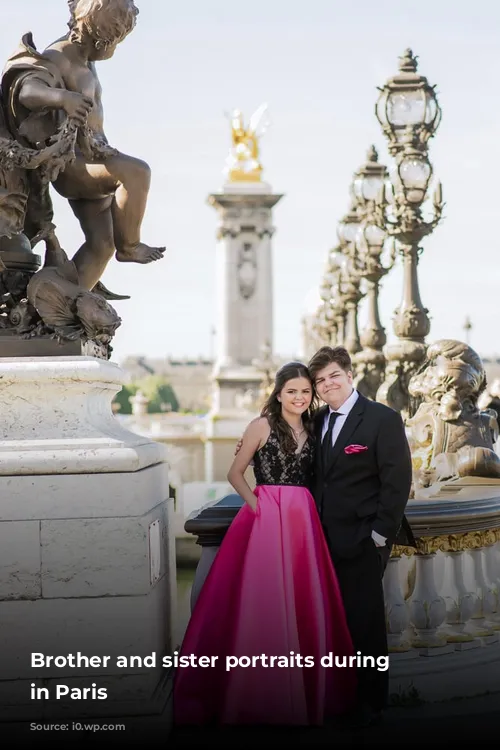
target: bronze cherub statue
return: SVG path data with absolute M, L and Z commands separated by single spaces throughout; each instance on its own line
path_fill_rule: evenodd
M 48 250 L 43 268 L 31 276 L 26 288 L 26 296 L 10 311 L 10 318 L 16 325 L 18 333 L 25 339 L 42 336 L 62 341 L 70 341 L 81 340 L 83 344 L 90 346 L 89 353 L 108 360 L 112 350 L 110 344 L 116 330 L 121 325 L 121 320 L 112 306 L 100 295 L 86 289 L 81 285 L 75 263 L 70 259 L 60 245 L 53 230 L 49 229 L 46 237 Z M 6 272 L 6 267 L 0 259 L 0 271 Z
M 31 33 L 25 35 L 18 50 L 8 60 L 0 80 L 7 112 L 9 129 L 17 140 L 27 146 L 48 142 L 68 118 L 77 127 L 75 156 L 52 182 L 57 192 L 69 201 L 85 236 L 85 241 L 73 258 L 78 269 L 81 285 L 91 290 L 99 280 L 111 256 L 122 262 L 148 263 L 163 257 L 165 247 L 150 247 L 141 241 L 140 230 L 146 207 L 150 183 L 150 167 L 142 160 L 123 154 L 109 144 L 103 129 L 103 112 L 100 84 L 97 75 L 95 63 L 112 57 L 117 46 L 135 27 L 138 10 L 132 0 L 69 0 L 70 17 L 69 32 L 54 42 L 42 54 L 36 50 Z
M 25 35 L 18 50 L 7 61 L 1 77 L 0 122 L 0 257 L 4 267 L 0 274 L 0 328 L 13 328 L 24 335 L 46 335 L 47 325 L 30 330 L 26 310 L 36 297 L 42 320 L 55 322 L 62 309 L 64 320 L 70 313 L 55 291 L 62 282 L 66 293 L 69 283 L 98 297 L 81 297 L 72 288 L 73 312 L 81 324 L 81 329 L 71 323 L 55 326 L 61 338 L 65 332 L 81 330 L 83 339 L 99 327 L 88 323 L 99 308 L 99 320 L 106 309 L 111 330 L 115 330 L 117 319 L 99 300 L 129 298 L 124 295 L 113 295 L 99 281 L 111 256 L 122 262 L 148 263 L 162 258 L 165 248 L 147 246 L 139 237 L 150 185 L 150 168 L 144 161 L 122 153 L 110 145 L 104 132 L 101 88 L 94 63 L 111 58 L 117 46 L 135 27 L 138 10 L 132 0 L 69 0 L 69 31 L 41 52 L 36 49 L 31 33 Z M 67 199 L 84 233 L 85 241 L 69 261 L 56 238 L 50 186 Z M 30 281 L 41 262 L 31 251 L 43 239 L 46 244 L 46 257 L 40 278 Z M 108 334 L 99 334 L 101 341 Z

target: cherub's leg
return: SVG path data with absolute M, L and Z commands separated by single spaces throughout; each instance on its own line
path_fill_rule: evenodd
M 80 158 L 66 168 L 54 185 L 55 189 L 68 199 L 89 199 L 101 197 L 107 194 L 115 196 L 112 202 L 113 230 L 117 261 L 146 263 L 163 258 L 165 247 L 151 247 L 140 241 L 141 226 L 145 212 L 151 176 L 149 165 L 138 159 L 120 153 L 101 162 L 86 163 Z
M 89 290 L 93 288 L 102 275 L 108 262 L 115 252 L 115 246 L 113 232 L 113 222 L 111 209 L 112 197 L 95 200 L 70 200 L 69 202 L 74 213 L 79 221 L 86 240 L 72 258 L 78 270 L 81 286 Z
M 150 186 L 151 174 L 149 166 L 144 162 L 138 159 L 121 154 L 106 161 L 106 166 L 118 183 L 112 206 L 112 210 L 116 251 L 116 259 L 123 262 L 131 262 L 148 263 L 162 258 L 165 247 L 151 247 L 141 242 L 140 231 L 146 208 L 148 194 Z

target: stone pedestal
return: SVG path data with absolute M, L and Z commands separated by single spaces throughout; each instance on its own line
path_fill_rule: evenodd
M 161 666 L 162 656 L 170 653 L 175 609 L 175 551 L 165 446 L 125 430 L 111 412 L 111 401 L 123 384 L 122 370 L 112 363 L 90 357 L 0 358 L 0 391 L 2 398 L 2 430 L 0 441 L 0 719 L 31 720 L 142 715 L 162 712 L 170 690 L 168 675 Z M 53 656 L 75 654 L 110 656 L 106 668 L 31 667 L 31 653 Z M 63 684 L 73 689 L 93 686 L 107 690 L 106 700 L 56 699 L 56 684 Z M 156 655 L 156 666 L 117 667 L 117 657 L 147 656 Z M 31 684 L 48 689 L 49 698 L 31 700 Z

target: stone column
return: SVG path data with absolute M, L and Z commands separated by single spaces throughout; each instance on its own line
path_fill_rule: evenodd
M 217 361 L 219 368 L 231 366 L 249 366 L 259 356 L 264 343 L 268 342 L 273 350 L 273 290 L 272 267 L 272 237 L 275 232 L 272 221 L 272 209 L 283 196 L 273 194 L 269 184 L 260 183 L 228 183 L 222 192 L 209 196 L 209 204 L 217 210 L 219 219 L 217 254 L 217 326 L 218 336 Z
M 444 552 L 448 559 L 450 571 L 448 584 L 443 593 L 446 604 L 447 613 L 446 624 L 447 622 L 446 637 L 448 642 L 459 644 L 461 648 L 470 648 L 471 644 L 478 645 L 479 641 L 467 630 L 467 626 L 477 606 L 477 595 L 466 583 L 466 578 L 464 550 L 458 548 Z
M 418 543 L 418 549 L 415 555 L 415 583 L 413 591 L 408 601 L 410 621 L 415 633 L 411 640 L 412 646 L 420 649 L 429 655 L 443 653 L 453 650 L 453 646 L 447 644 L 447 639 L 442 627 L 446 620 L 447 612 L 445 599 L 439 592 L 436 581 L 436 553 L 440 549 L 433 539 L 420 539 Z
M 406 653 L 410 651 L 411 646 L 407 637 L 407 632 L 410 622 L 410 617 L 408 608 L 401 585 L 399 569 L 401 560 L 401 550 L 395 545 L 389 560 L 383 580 L 388 647 L 390 653 Z
M 207 474 L 211 481 L 225 481 L 234 453 L 234 447 L 244 428 L 257 411 L 263 375 L 254 362 L 260 358 L 263 346 L 268 346 L 272 357 L 273 345 L 273 310 L 272 237 L 275 231 L 272 221 L 272 209 L 283 196 L 275 194 L 266 182 L 226 182 L 222 191 L 209 196 L 209 204 L 216 209 L 219 217 L 217 256 L 217 316 L 218 344 L 213 375 L 212 407 L 207 418 L 206 440 Z

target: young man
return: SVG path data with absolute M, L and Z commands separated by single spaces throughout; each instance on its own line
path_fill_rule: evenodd
M 309 361 L 309 369 L 319 396 L 326 404 L 316 415 L 316 464 L 313 491 L 343 597 L 347 620 L 355 648 L 364 657 L 388 657 L 384 600 L 382 578 L 394 542 L 415 545 L 414 539 L 404 514 L 410 491 L 412 478 L 411 456 L 401 416 L 389 407 L 367 399 L 353 388 L 352 364 L 348 352 L 342 347 L 322 347 Z M 388 700 L 388 670 L 378 670 L 376 666 L 361 666 L 358 670 L 359 694 L 359 710 L 354 718 L 357 725 L 368 726 L 379 720 Z

